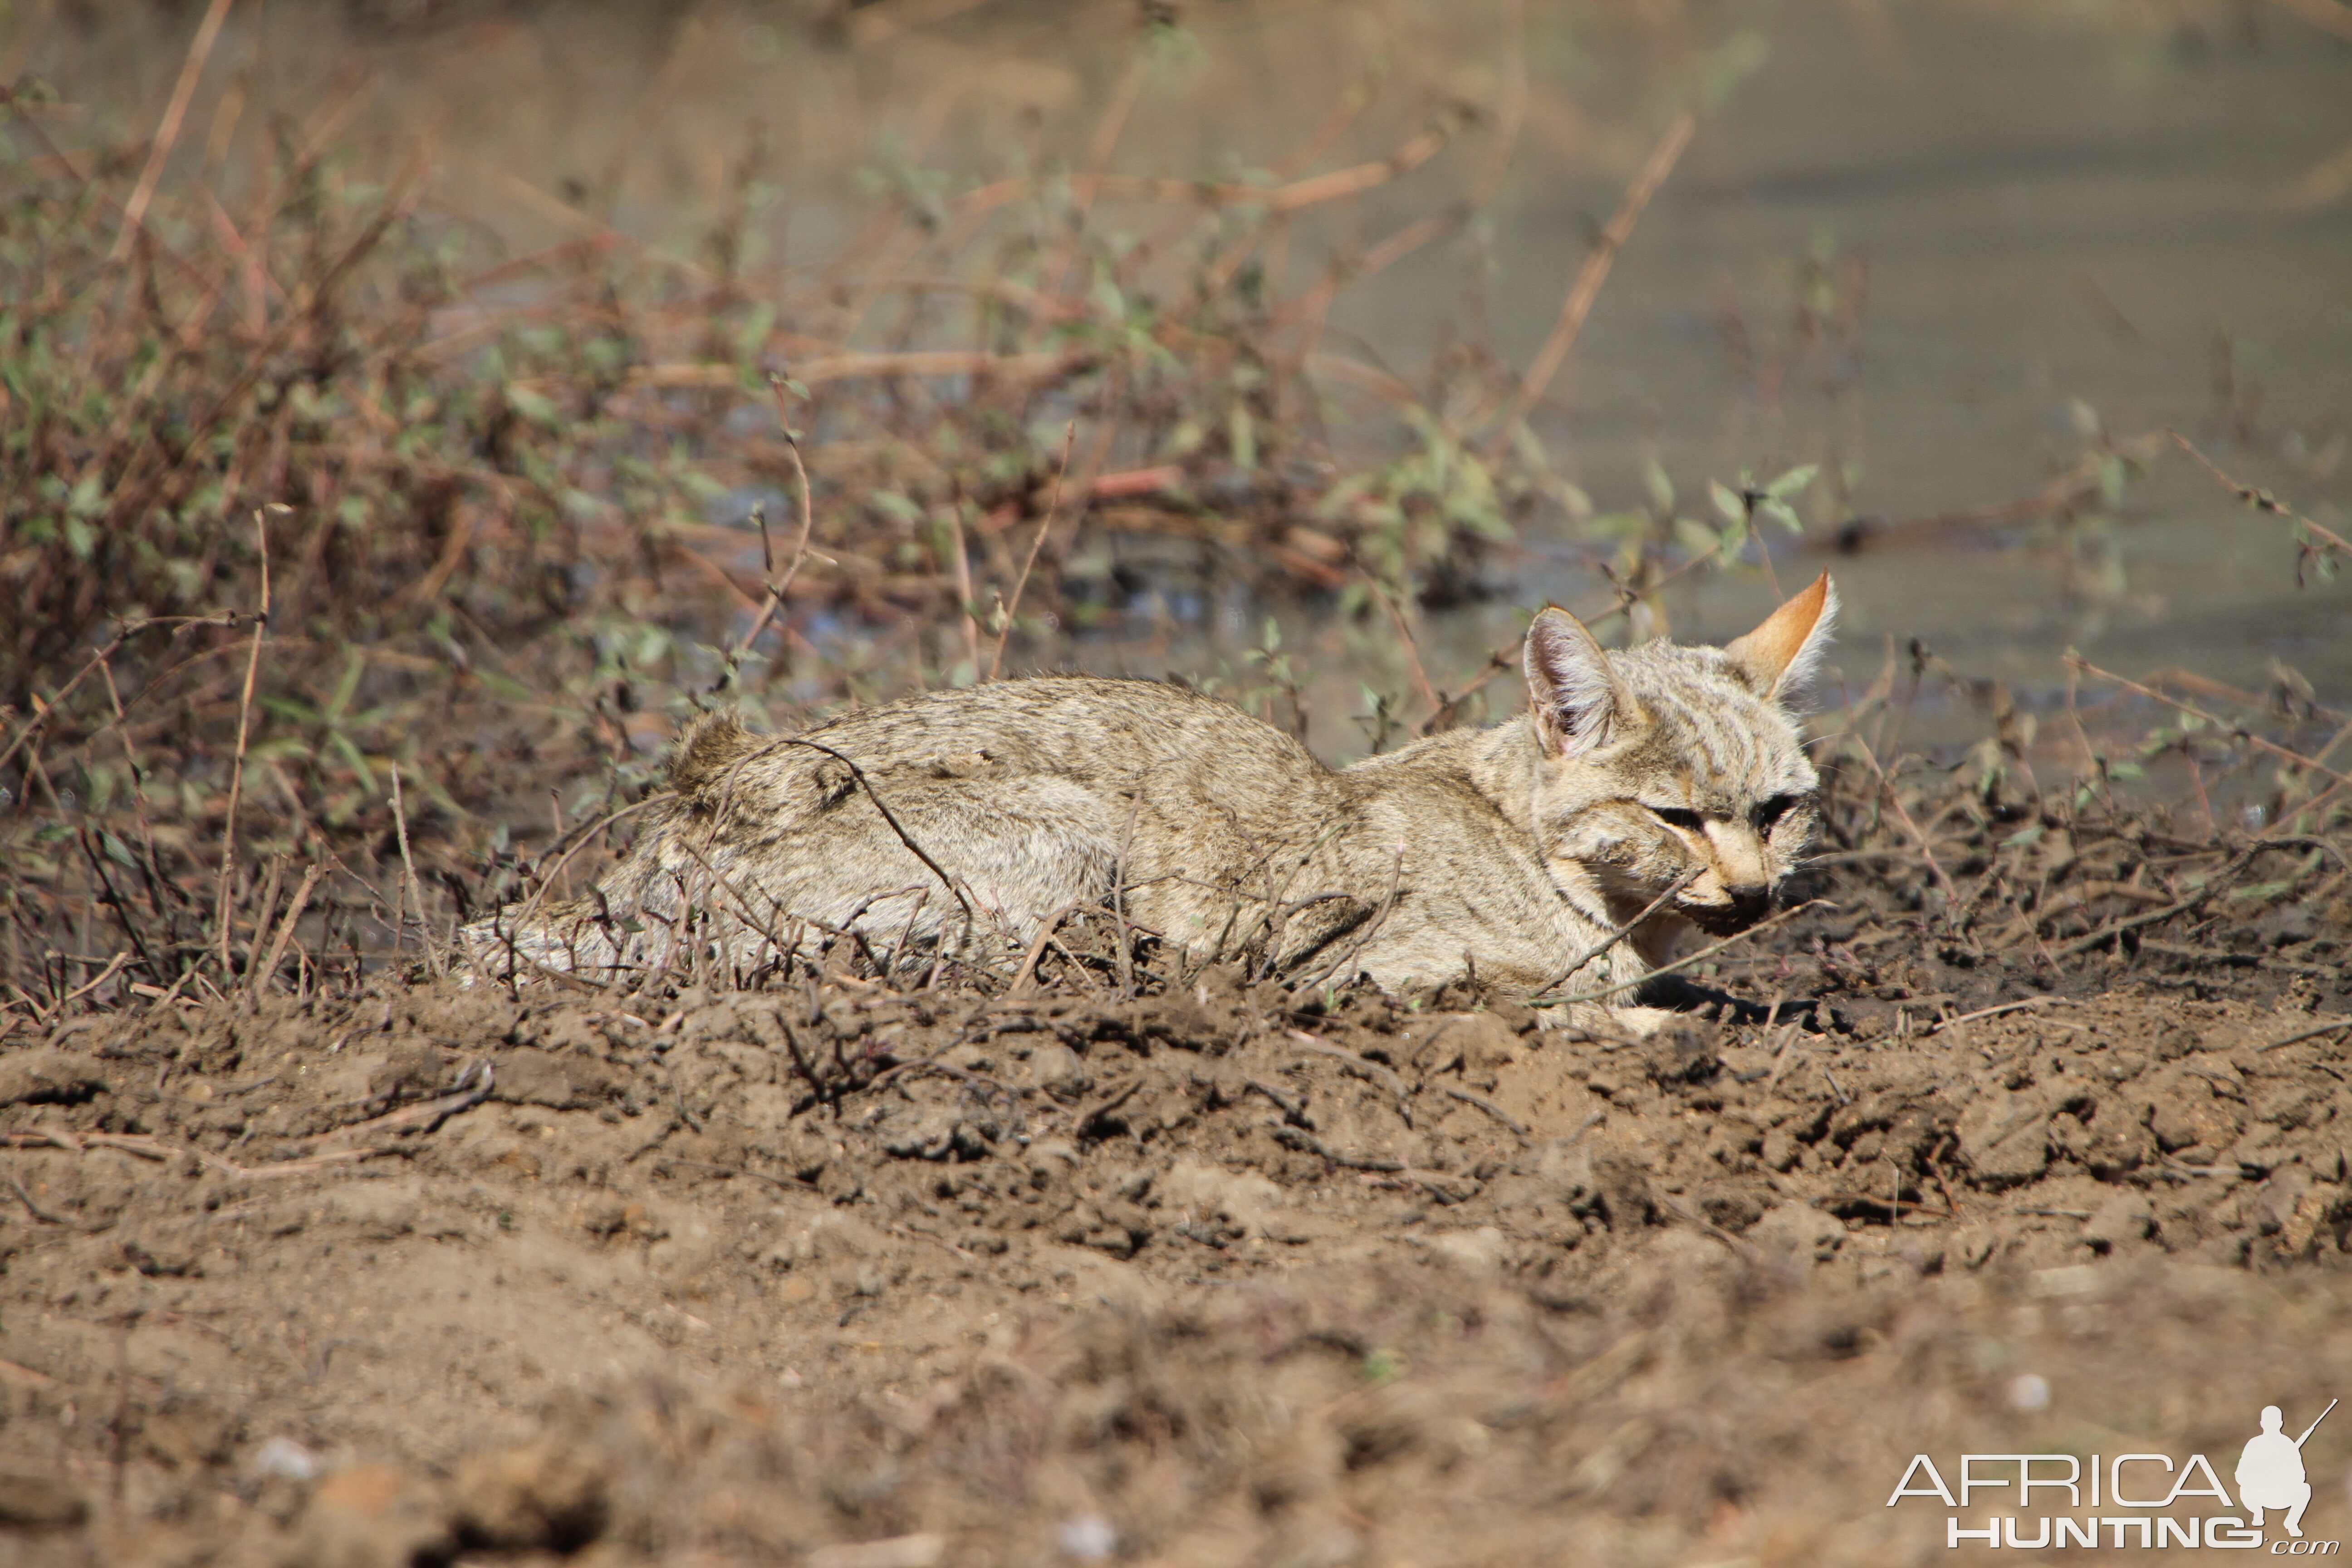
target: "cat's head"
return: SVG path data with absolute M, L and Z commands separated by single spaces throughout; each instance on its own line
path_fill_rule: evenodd
M 1525 664 L 1538 756 L 1532 796 L 1534 826 L 1556 879 L 1596 882 L 1622 920 L 1691 875 L 1671 909 L 1717 936 L 1747 929 L 1772 908 L 1782 882 L 1817 836 L 1819 784 L 1791 716 L 1817 671 L 1837 614 L 1836 594 L 1826 573 L 1747 635 L 1720 648 L 1679 646 L 1660 640 L 1624 651 L 1608 652 L 1568 613 L 1552 607 L 1537 616 L 1527 639 Z

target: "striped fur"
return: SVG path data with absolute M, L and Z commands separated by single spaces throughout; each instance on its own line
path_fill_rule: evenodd
M 1193 690 L 1153 682 L 1068 677 L 1013 680 L 918 697 L 843 716 L 795 738 L 756 738 L 730 717 L 707 721 L 679 744 L 669 795 L 651 806 L 632 850 L 588 898 L 537 913 L 507 912 L 467 928 L 470 947 L 494 968 L 514 957 L 556 969 L 678 965 L 705 953 L 737 964 L 851 931 L 876 954 L 917 971 L 941 956 L 993 963 L 1022 952 L 1061 911 L 1118 900 L 1134 922 L 1198 958 L 1242 958 L 1298 983 L 1330 984 L 1360 974 L 1400 993 L 1469 980 L 1509 994 L 1551 996 L 1638 984 L 1688 927 L 1729 933 L 1759 919 L 1817 831 L 1816 781 L 1786 703 L 1819 663 L 1835 610 L 1826 576 L 1747 637 L 1720 650 L 1664 643 L 1608 653 L 1561 610 L 1538 616 L 1528 642 L 1528 712 L 1488 730 L 1451 731 L 1334 772 L 1282 732 Z M 1603 952 L 1609 935 L 1687 878 L 1665 908 Z M 1630 989 L 1614 995 L 1619 1023 L 1640 1023 Z

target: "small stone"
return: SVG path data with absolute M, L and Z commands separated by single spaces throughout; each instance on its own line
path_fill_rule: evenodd
M 1064 1552 L 1084 1562 L 1098 1562 L 1108 1558 L 1116 1549 L 1118 1542 L 1117 1531 L 1108 1521 L 1097 1514 L 1083 1514 L 1063 1521 L 1057 1533 Z
M 323 1462 L 317 1454 L 301 1444 L 281 1435 L 273 1436 L 261 1443 L 247 1461 L 247 1469 L 257 1479 L 281 1479 L 298 1483 L 307 1483 L 316 1479 L 325 1468 Z

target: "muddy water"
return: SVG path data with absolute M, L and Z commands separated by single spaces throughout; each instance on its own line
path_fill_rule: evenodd
M 1273 166 L 1368 78 L 1381 89 L 1314 167 L 1379 156 L 1413 133 L 1442 98 L 1498 107 L 1523 66 L 1526 108 L 1507 168 L 1481 219 L 1341 298 L 1326 346 L 1408 374 L 1465 342 L 1524 363 L 1654 131 L 1696 80 L 1715 84 L 1704 129 L 1618 262 L 1570 369 L 1535 420 L 1557 463 L 1604 511 L 1641 506 L 1653 461 L 1695 510 L 1709 479 L 1814 461 L 1831 477 L 1807 500 L 1809 540 L 1776 542 L 1782 581 L 1833 563 L 1847 595 L 1843 676 L 1857 687 L 1913 637 L 1960 668 L 2048 698 L 2063 647 L 2132 672 L 2176 663 L 2257 688 L 2284 660 L 2336 700 L 2352 697 L 2352 585 L 2298 585 L 2284 530 L 2242 510 L 2176 453 L 2082 514 L 1925 530 L 1904 524 L 2022 498 L 2080 460 L 2097 429 L 2123 438 L 2174 424 L 2230 468 L 2342 530 L 2352 476 L 2352 46 L 2270 8 L 1845 4 L 1534 7 L 1517 29 L 1507 5 L 1266 4 L 1189 7 L 1185 37 L 1154 52 L 1110 167 L 1177 177 Z M 585 5 L 516 17 L 444 5 L 328 13 L 260 2 L 232 12 L 188 137 L 230 147 L 275 109 L 312 114 L 349 91 L 353 132 L 388 160 L 428 129 L 438 141 L 443 207 L 523 246 L 573 231 L 583 209 L 656 243 L 685 245 L 719 206 L 752 123 L 768 129 L 776 195 L 752 226 L 767 259 L 821 264 L 865 219 L 877 171 L 941 170 L 945 186 L 1085 159 L 1136 49 L 1127 8 L 887 0 L 827 28 L 706 6 L 665 16 Z M 82 33 L 29 8 L 4 50 L 128 128 L 143 124 L 183 55 L 174 26 Z M 1513 632 L 1524 604 L 1595 602 L 1591 541 L 1557 510 L 1538 520 L 1520 557 L 1494 563 L 1495 600 L 1430 616 L 1426 652 L 1442 685 Z M 1132 622 L 1071 651 L 1096 668 L 1218 668 L 1257 637 L 1263 609 L 1177 587 L 1141 595 Z M 1492 117 L 1422 171 L 1298 225 L 1286 285 L 1296 289 L 1335 247 L 1365 246 L 1475 190 L 1495 145 Z M 1288 614 L 1290 646 L 1314 651 L 1318 742 L 1349 751 L 1361 676 L 1395 686 L 1401 665 L 1306 611 Z M 1698 638 L 1735 634 L 1773 602 L 1757 573 L 1690 577 L 1668 595 L 1672 631 Z M 1853 521 L 1892 525 L 1842 559 L 1828 542 Z M 1166 216 L 1106 205 L 1100 222 L 1139 233 Z
M 2344 521 L 2352 380 L 2352 205 L 2296 205 L 2296 187 L 2315 164 L 2352 144 L 2352 49 L 2284 24 L 2197 48 L 2176 37 L 2066 30 L 2020 6 L 2011 14 L 1916 5 L 1788 8 L 1774 34 L 1770 63 L 1733 99 L 1633 241 L 1586 339 L 1572 435 L 1595 495 L 1626 493 L 1637 458 L 1653 445 L 1676 477 L 1802 460 L 1858 464 L 1853 514 L 1895 521 L 2023 497 L 2083 453 L 2076 400 L 2118 437 L 2170 424 L 2323 521 Z M 2069 530 L 2047 521 L 1957 532 L 1839 562 L 1851 617 L 1846 674 L 1868 677 L 1882 637 L 1918 637 L 1961 667 L 2046 690 L 2064 647 L 2126 671 L 2180 663 L 2258 688 L 2274 658 L 2298 667 L 2336 699 L 2352 694 L 2352 593 L 2343 584 L 2296 590 L 2288 541 L 2173 453 L 2111 508 Z M 1856 347 L 1792 363 L 1775 398 L 1758 347 L 1740 376 L 1721 301 L 1734 300 L 1751 336 L 1787 345 L 1793 294 L 1790 262 L 1828 238 L 1839 255 L 1867 258 L 1869 297 Z M 1560 247 L 1601 192 L 1574 188 L 1526 200 L 1508 244 L 1528 257 Z M 1686 599 L 1689 630 L 1733 632 L 1765 602 L 1743 584 L 1714 579 Z M 1552 308 L 1531 267 L 1502 290 L 1504 341 L 1523 338 Z

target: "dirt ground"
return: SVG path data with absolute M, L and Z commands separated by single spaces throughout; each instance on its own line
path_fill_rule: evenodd
M 1149 996 L 905 994 L 847 980 L 799 993 L 592 995 L 419 986 L 350 1000 L 170 1005 L 82 1017 L 0 1058 L 0 1557 L 30 1564 L 393 1564 L 495 1559 L 921 1568 L 927 1564 L 1874 1563 L 1941 1559 L 1943 1510 L 1884 1506 L 1913 1452 L 2237 1451 L 2264 1402 L 2299 1422 L 2352 1378 L 2352 1105 L 2339 899 L 2219 967 L 2153 950 L 2053 999 L 2030 961 L 1990 965 L 1956 994 L 1922 941 L 1788 941 L 1749 992 L 1808 997 L 1801 1005 L 1708 1005 L 1647 1043 L 1573 1037 L 1508 1005 L 1452 1012 L 1361 994 L 1308 1003 L 1212 973 Z M 2344 1533 L 2352 1421 L 2309 1442 L 2315 1536 Z

